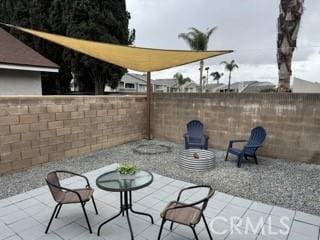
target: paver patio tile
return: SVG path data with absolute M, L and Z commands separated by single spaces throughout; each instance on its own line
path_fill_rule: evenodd
M 179 235 L 184 237 L 186 239 L 194 239 L 194 235 L 190 227 L 183 225 L 176 224 L 175 227 L 172 232 Z M 204 229 L 200 228 L 197 226 L 195 229 L 197 233 L 198 234 Z
M 29 198 L 31 199 L 27 199 L 16 203 L 14 204 L 21 209 L 25 209 L 34 205 L 36 205 L 40 203 L 40 202 L 33 198 Z
M 298 233 L 302 235 L 306 236 L 312 239 L 317 239 L 319 236 L 319 228 L 320 227 L 309 224 L 296 221 L 293 221 L 291 229 L 291 232 Z
M 204 212 L 205 217 L 207 217 L 211 219 L 218 215 L 220 212 L 219 210 L 209 207 L 207 207 Z
M 25 193 L 23 193 L 7 198 L 7 200 L 13 203 L 14 203 L 30 198 L 31 196 Z
M 168 184 L 174 181 L 174 179 L 167 177 L 163 176 L 159 178 L 156 180 L 162 183 Z
M 219 215 L 225 213 L 226 213 L 231 216 L 234 217 L 241 217 L 246 213 L 247 209 L 248 208 L 244 208 L 240 207 L 230 204 L 228 204 L 222 211 Z
M 179 193 L 180 189 L 180 188 L 170 185 L 168 185 L 164 186 L 161 190 L 167 192 L 171 194 L 173 194 L 177 195 Z
M 106 239 L 111 240 L 119 240 L 130 239 L 130 233 L 124 228 L 122 228 L 118 225 L 111 222 L 107 224 L 101 228 L 100 236 Z M 96 232 L 96 230 L 92 230 L 95 232 Z
M 242 207 L 243 208 L 248 208 L 253 202 L 253 201 L 242 198 L 236 197 L 234 197 L 230 202 L 230 204 Z
M 141 233 L 137 236 L 143 237 L 143 238 L 151 240 L 152 239 L 157 239 L 160 227 L 157 225 L 151 225 Z M 165 227 L 162 232 L 161 238 L 164 239 L 170 232 Z
M 269 205 L 259 202 L 253 202 L 253 204 L 248 208 L 252 210 L 261 212 L 269 214 L 271 211 L 273 207 L 274 206 Z
M 297 211 L 295 215 L 295 220 L 311 224 L 318 226 L 320 226 L 320 216 L 317 216 L 305 213 L 298 211 Z
M 12 213 L 8 212 L 10 213 L 6 215 L 2 217 L 1 216 L 1 221 L 2 221 L 6 224 L 11 224 L 20 220 L 28 217 L 28 215 L 24 212 L 20 210 L 21 211 L 17 210 L 19 211 L 13 211 Z
M 268 215 L 267 214 L 251 210 L 249 210 L 242 216 L 242 220 L 238 223 L 241 227 L 242 228 L 252 232 L 256 234 L 258 234 L 262 228 L 264 224 L 267 219 Z
M 13 204 L 11 202 L 6 199 L 1 199 L 0 202 L 0 209 L 7 206 Z
M 70 239 L 75 238 L 82 234 L 84 231 L 88 231 L 88 229 L 83 227 L 76 223 L 72 223 L 70 224 L 56 230 L 55 229 L 55 233 L 59 236 L 64 239 Z
M 234 232 L 230 233 L 227 237 L 226 240 L 255 240 L 257 237 L 257 235 L 253 233 L 243 233 Z
M 141 199 L 139 203 L 142 205 L 147 206 L 145 207 L 150 208 L 160 202 L 160 200 L 152 197 L 153 196 L 148 196 L 146 197 L 142 199 Z
M 168 203 L 166 202 L 161 201 L 159 202 L 153 206 L 152 205 L 152 209 L 156 210 L 160 212 L 166 207 Z
M 160 191 L 155 192 L 157 193 L 153 193 L 149 196 L 151 196 L 157 199 L 161 200 L 168 199 L 168 198 L 172 199 L 172 194 L 164 191 L 158 190 Z
M 225 239 L 227 236 L 228 234 L 229 236 L 229 232 L 228 232 L 221 234 L 216 234 L 211 232 L 211 234 L 214 240 L 225 240 Z M 200 240 L 210 240 L 209 235 L 208 236 L 207 230 L 202 230 L 199 235 L 200 236 L 198 236 Z
M 0 207 L 0 219 L 1 219 L 5 216 L 9 214 L 11 214 L 15 212 L 19 211 L 19 208 L 13 204 L 9 205 L 7 205 L 3 207 Z
M 42 237 L 44 237 L 46 236 L 45 231 L 45 227 L 39 224 L 40 225 L 34 225 L 33 227 L 26 229 L 25 230 L 18 233 L 19 236 L 24 240 L 36 240 Z
M 319 240 L 317 239 L 319 238 L 315 237 L 316 238 L 308 236 L 300 234 L 295 232 L 291 232 L 289 235 L 287 240 Z
M 171 232 L 165 237 L 160 239 L 167 240 L 186 240 L 185 236 L 182 236 L 173 232 Z
M 13 235 L 15 236 L 12 236 L 8 238 L 4 239 L 7 240 L 23 240 L 17 235 Z M 1 240 L 1 236 L 0 238 Z
M 19 233 L 23 231 L 34 227 L 40 226 L 42 225 L 35 220 L 29 217 L 28 217 L 15 222 L 9 225 L 8 225 L 15 233 Z
M 219 211 L 223 210 L 228 204 L 228 202 L 218 200 L 214 199 L 210 200 L 208 203 L 208 207 L 214 208 L 215 209 Z
M 290 218 L 293 218 L 295 214 L 295 211 L 288 209 L 280 207 L 274 206 L 270 214 L 273 215 L 283 217 L 281 216 L 286 216 Z
M 38 202 L 38 204 L 34 205 L 31 206 L 24 209 L 22 210 L 30 216 L 33 216 L 39 213 L 40 212 L 47 211 L 51 211 L 52 208 L 43 204 L 44 203 Z
M 46 193 L 48 191 L 48 187 L 46 186 L 45 186 L 31 190 L 25 193 L 28 195 L 32 197 L 33 197 L 43 194 L 41 193 Z
M 217 200 L 229 203 L 234 197 L 231 195 L 224 193 L 216 191 L 213 197 L 214 200 Z
M 48 234 L 44 234 L 46 235 L 42 236 L 38 239 L 36 240 L 65 240 L 63 239 L 54 233 L 50 233 Z
M 293 219 L 285 216 L 283 217 L 278 216 L 270 215 L 266 221 L 267 224 L 273 226 L 283 229 L 286 229 L 291 226 Z
M 286 229 L 279 228 L 275 226 L 265 224 L 261 230 L 259 235 L 258 239 L 265 240 L 269 239 L 272 240 L 286 240 L 288 236 L 289 232 L 289 229 L 284 230 Z
M 8 227 L 4 224 L 0 222 L 0 240 L 2 240 L 15 235 L 15 232 L 13 231 Z
M 181 189 L 191 184 L 183 181 L 177 180 L 172 181 L 174 182 L 170 182 L 170 185 L 172 185 Z

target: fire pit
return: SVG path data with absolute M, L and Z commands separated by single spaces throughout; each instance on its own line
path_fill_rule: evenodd
M 194 149 L 187 149 L 183 151 L 182 152 L 179 157 L 179 165 L 183 168 L 189 170 L 203 171 L 212 169 L 214 167 L 215 163 L 216 155 L 214 152 L 206 150 Z

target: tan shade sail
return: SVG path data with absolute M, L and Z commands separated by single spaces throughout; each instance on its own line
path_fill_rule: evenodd
M 114 64 L 125 68 L 142 72 L 150 72 L 157 71 L 190 63 L 232 52 L 231 50 L 211 51 L 193 51 L 171 50 L 152 49 L 120 45 L 97 42 L 78 39 L 34 30 L 11 25 L 6 24 L 7 26 L 16 28 L 17 29 L 47 40 L 65 47 L 90 56 L 106 62 Z

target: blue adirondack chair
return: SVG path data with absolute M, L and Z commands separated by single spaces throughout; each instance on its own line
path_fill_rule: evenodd
M 228 155 L 229 153 L 237 156 L 238 157 L 237 166 L 240 168 L 244 157 L 247 161 L 249 156 L 250 157 L 254 158 L 254 159 L 257 165 L 258 164 L 257 155 L 256 157 L 256 152 L 262 145 L 266 137 L 266 132 L 264 128 L 259 126 L 251 130 L 251 134 L 249 139 L 247 140 L 233 140 L 229 142 L 229 144 L 225 159 L 225 161 L 227 161 Z M 240 142 L 247 142 L 245 146 L 241 149 L 235 148 L 233 146 L 234 143 L 238 143 Z
M 185 142 L 185 148 L 188 149 L 208 149 L 208 141 L 209 137 L 203 133 L 203 125 L 200 121 L 196 120 L 193 120 L 187 123 L 187 133 L 184 134 Z

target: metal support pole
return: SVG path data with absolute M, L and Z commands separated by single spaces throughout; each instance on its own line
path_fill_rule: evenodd
M 151 112 L 152 94 L 151 76 L 151 73 L 149 72 L 147 72 L 147 136 L 148 140 L 150 140 L 152 139 L 151 130 Z

